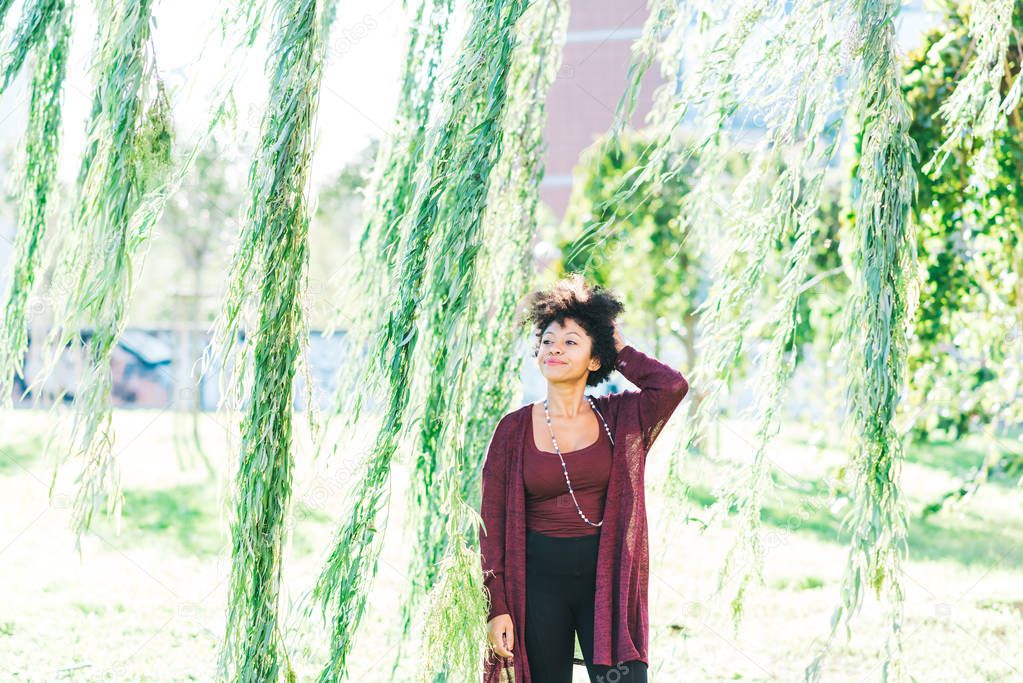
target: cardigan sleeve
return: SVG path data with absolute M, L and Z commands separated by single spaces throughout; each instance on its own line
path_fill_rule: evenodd
M 615 366 L 623 376 L 639 388 L 639 391 L 629 390 L 622 392 L 623 398 L 636 401 L 638 405 L 638 412 L 644 447 L 648 451 L 666 423 L 688 391 L 688 382 L 681 372 L 627 344 L 618 352 Z
M 484 525 L 480 529 L 480 544 L 484 583 L 490 598 L 490 607 L 487 618 L 488 622 L 496 616 L 509 613 L 504 584 L 505 527 L 506 505 L 507 451 L 509 444 L 507 436 L 502 428 L 507 418 L 501 418 L 489 443 L 482 471 L 481 517 Z

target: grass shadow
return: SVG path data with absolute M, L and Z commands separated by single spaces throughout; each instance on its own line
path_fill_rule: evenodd
M 988 519 L 974 518 L 973 523 L 966 519 L 934 518 L 925 519 L 917 515 L 910 517 L 908 542 L 910 558 L 918 560 L 952 561 L 966 567 L 1023 566 L 1023 529 Z M 841 528 L 841 517 L 831 509 L 831 502 L 825 483 L 812 480 L 800 480 L 803 485 L 800 490 L 779 485 L 773 493 L 771 503 L 762 507 L 761 518 L 766 526 L 796 534 L 806 534 L 825 542 L 848 546 L 850 533 Z M 687 497 L 705 507 L 712 505 L 717 499 L 706 487 L 693 484 Z M 733 504 L 729 511 L 730 515 L 739 512 Z
M 210 483 L 184 484 L 164 489 L 125 490 L 122 511 L 122 531 L 116 538 L 123 545 L 141 545 L 149 542 L 170 543 L 180 552 L 203 558 L 227 552 L 230 541 L 227 530 L 221 530 L 214 485 Z M 323 524 L 331 522 L 332 518 L 324 512 L 301 501 L 296 501 L 293 507 L 296 532 L 293 537 L 293 550 L 300 555 L 306 555 L 316 550 L 301 529 L 306 524 Z M 100 533 L 113 539 L 113 521 L 101 516 L 95 523 Z
M 42 434 L 35 434 L 22 441 L 0 445 L 0 474 L 20 474 L 42 454 L 44 449 L 44 440 Z
M 221 553 L 224 543 L 218 524 L 215 493 L 212 484 L 182 484 L 166 489 L 125 490 L 122 511 L 122 531 L 116 539 L 123 544 L 138 545 L 151 541 L 171 542 L 182 552 L 198 557 L 208 557 Z M 113 521 L 102 516 L 96 523 L 103 534 L 113 534 Z
M 985 453 L 978 441 L 968 436 L 958 440 L 933 438 L 926 440 L 914 440 L 907 444 L 904 454 L 905 462 L 911 464 L 945 472 L 955 479 L 964 479 L 973 473 L 984 461 Z M 998 477 L 998 473 L 994 473 L 987 483 L 991 483 L 1008 488 L 1015 488 L 1015 478 Z M 817 444 L 809 437 L 792 437 L 787 441 L 810 448 L 816 448 Z

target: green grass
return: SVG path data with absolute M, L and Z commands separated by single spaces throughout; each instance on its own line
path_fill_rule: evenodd
M 983 461 L 984 455 L 981 449 L 973 447 L 970 438 L 959 441 L 944 440 L 924 443 L 914 442 L 907 447 L 905 455 L 907 463 L 913 463 L 944 471 L 956 478 L 965 477 Z
M 183 553 L 199 558 L 215 557 L 225 550 L 226 528 L 222 532 L 217 510 L 214 482 L 200 484 L 178 484 L 165 489 L 126 489 L 121 534 L 115 539 L 120 548 L 138 548 L 155 544 L 170 552 Z M 308 524 L 326 524 L 333 521 L 329 515 L 301 501 L 296 501 L 293 512 L 298 528 Z M 294 536 L 294 551 L 302 556 L 315 552 L 307 536 L 300 533 Z M 112 538 L 114 530 L 110 520 L 102 516 L 97 523 L 97 528 L 107 540 Z
M 0 588 L 0 670 L 11 680 L 59 680 L 212 681 L 226 605 L 229 539 L 217 508 L 217 482 L 206 480 L 205 466 L 195 460 L 183 470 L 171 437 L 175 416 L 115 410 L 126 496 L 121 535 L 114 537 L 108 519 L 97 514 L 96 534 L 86 535 L 84 562 L 74 553 L 69 509 L 46 509 L 47 466 L 34 456 L 37 434 L 44 434 L 41 416 L 22 411 L 0 453 L 16 453 L 23 467 L 0 468 L 0 543 L 5 579 Z M 658 494 L 647 496 L 651 520 L 650 617 L 651 681 L 799 680 L 814 641 L 826 633 L 848 549 L 835 537 L 839 520 L 826 505 L 807 506 L 823 492 L 823 473 L 844 457 L 838 452 L 794 449 L 783 428 L 775 459 L 789 474 L 766 501 L 764 532 L 780 535 L 784 543 L 766 550 L 764 587 L 750 587 L 747 615 L 738 638 L 732 638 L 724 613 L 728 607 L 709 598 L 735 521 L 699 533 L 696 525 L 677 525 Z M 1017 680 L 1023 659 L 1015 643 L 1023 625 L 1022 504 L 1020 492 L 985 486 L 961 511 L 945 511 L 925 522 L 911 518 L 905 630 L 910 669 L 918 680 Z M 317 620 L 301 618 L 294 607 L 315 580 L 352 486 L 350 461 L 313 463 L 305 431 L 298 436 L 292 543 L 286 554 L 282 603 L 290 654 L 300 680 L 311 680 L 323 664 L 329 635 Z M 411 471 L 407 463 L 398 463 L 379 573 L 371 586 L 365 623 L 351 653 L 353 668 L 370 673 L 359 680 L 389 680 L 412 531 L 400 505 Z M 853 640 L 836 651 L 828 681 L 880 681 L 867 673 L 881 662 L 878 642 L 886 625 L 871 598 L 853 624 Z M 927 499 L 949 480 L 941 447 L 932 461 L 926 448 L 904 471 L 905 496 L 911 505 Z M 713 504 L 717 479 L 732 471 L 708 458 L 694 457 L 688 462 L 689 499 L 699 508 Z M 203 420 L 204 442 L 221 479 L 233 471 L 234 457 L 223 451 L 223 428 L 218 421 Z M 412 680 L 416 659 L 404 656 L 393 681 Z M 655 453 L 648 463 L 648 485 L 666 460 Z M 62 471 L 57 492 L 73 491 L 73 471 Z M 801 523 L 789 530 L 787 522 L 794 515 Z M 587 680 L 581 666 L 574 681 Z
M 31 465 L 41 455 L 44 443 L 42 436 L 37 433 L 28 438 L 18 442 L 0 445 L 0 474 L 16 474 L 15 470 L 24 469 Z
M 956 479 L 965 478 L 981 464 L 984 458 L 984 452 L 974 437 L 967 436 L 960 440 L 936 439 L 929 441 L 913 441 L 908 444 L 905 451 L 905 462 L 944 472 Z M 815 448 L 820 446 L 820 436 L 790 438 L 792 443 Z M 1014 480 L 1002 480 L 996 476 L 989 480 L 999 486 L 1012 487 L 1016 486 Z
M 215 494 L 212 483 L 207 485 L 195 484 L 179 484 L 163 489 L 125 489 L 121 533 L 117 540 L 119 547 L 138 547 L 148 543 L 159 544 L 171 552 L 180 552 L 201 558 L 214 556 L 222 551 L 225 541 L 218 527 Z M 110 538 L 114 530 L 110 520 L 102 516 L 97 522 L 97 528 L 106 538 Z
M 918 560 L 950 561 L 966 567 L 982 567 L 1023 566 L 1023 520 L 1007 519 L 994 527 L 968 504 L 962 512 L 924 519 L 920 514 L 921 506 L 911 499 L 908 506 L 910 556 Z M 841 516 L 830 511 L 826 485 L 820 478 L 799 478 L 798 490 L 776 481 L 776 492 L 762 509 L 762 519 L 767 527 L 810 536 L 822 541 L 846 546 L 849 535 L 841 529 Z M 955 475 L 968 471 L 964 464 L 980 454 L 968 448 L 957 450 L 954 443 L 918 444 L 909 451 L 915 456 L 906 462 Z M 688 493 L 689 499 L 706 508 L 717 501 L 707 486 L 693 484 Z M 733 505 L 730 514 L 737 511 Z

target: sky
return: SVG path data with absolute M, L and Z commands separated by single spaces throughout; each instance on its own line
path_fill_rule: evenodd
M 381 138 L 390 127 L 399 92 L 399 80 L 406 47 L 408 20 L 401 0 L 339 0 L 338 14 L 329 42 L 320 99 L 311 180 L 314 190 L 334 181 L 340 169 L 357 158 L 373 138 Z M 267 30 L 253 49 L 229 50 L 219 34 L 220 18 L 226 7 L 235 7 L 240 0 L 155 0 L 153 44 L 159 71 L 169 89 L 180 154 L 208 125 L 216 93 L 223 94 L 230 75 L 239 74 L 235 87 L 239 131 L 246 131 L 250 145 L 257 132 L 267 93 L 265 70 Z M 77 0 L 64 108 L 59 174 L 68 187 L 73 187 L 84 143 L 84 132 L 92 98 L 93 78 L 88 72 L 96 26 L 91 0 Z M 11 154 L 10 162 L 19 163 L 29 101 L 29 68 L 23 68 L 20 77 L 0 99 L 0 150 Z M 907 3 L 898 23 L 900 48 L 905 52 L 918 44 L 922 33 L 933 21 L 917 1 Z M 0 284 L 10 276 L 9 261 L 17 228 L 13 204 L 0 214 Z M 12 28 L 20 16 L 24 0 L 15 0 L 7 15 L 6 29 L 0 37 L 0 50 L 6 49 Z M 446 41 L 448 57 L 458 44 L 465 17 L 458 12 Z M 0 190 L 16 196 L 15 177 L 0 158 Z M 230 183 L 242 188 L 248 161 L 228 169 Z M 578 12 L 588 0 L 573 0 L 573 8 Z M 244 58 L 244 68 L 239 69 L 237 58 Z
M 408 24 L 402 0 L 341 0 L 328 48 L 328 58 L 322 86 L 312 176 L 314 186 L 330 182 L 344 165 L 355 159 L 371 140 L 383 136 L 389 127 L 397 99 Z M 159 71 L 168 86 L 179 141 L 193 140 L 209 121 L 214 95 L 236 68 L 231 56 L 246 58 L 234 91 L 237 99 L 239 129 L 255 136 L 265 101 L 267 84 L 264 72 L 265 42 L 260 42 L 252 49 L 236 52 L 226 49 L 219 33 L 219 18 L 226 6 L 235 6 L 239 0 L 157 0 L 154 5 L 155 25 L 153 40 Z M 91 2 L 77 2 L 66 93 L 62 147 L 59 174 L 67 182 L 74 182 L 84 141 L 84 129 L 89 110 L 93 80 L 87 70 L 93 47 L 95 24 Z M 18 81 L 0 99 L 0 147 L 13 148 L 17 155 L 26 120 L 29 94 L 29 69 L 23 69 Z M 914 46 L 927 23 L 916 2 L 909 2 L 900 23 L 900 44 L 904 50 Z M 20 17 L 23 0 L 16 0 L 8 14 L 7 28 L 0 40 L 6 46 L 12 25 Z M 458 34 L 463 28 L 464 16 L 459 12 L 451 32 Z M 5 173 L 4 182 L 11 186 L 13 174 Z M 449 48 L 458 44 L 455 35 L 447 43 Z
M 375 138 L 381 137 L 389 126 L 398 95 L 400 71 L 404 57 L 407 23 L 401 0 L 341 0 L 330 40 L 319 108 L 313 178 L 329 179 Z M 170 90 L 174 119 L 181 139 L 190 139 L 207 125 L 218 81 L 227 82 L 234 66 L 219 34 L 219 16 L 226 1 L 165 0 L 155 2 L 155 26 L 153 39 L 159 72 Z M 65 103 L 64 136 L 59 173 L 64 180 L 72 181 L 76 175 L 90 103 L 93 80 L 87 71 L 96 25 L 91 2 L 79 2 L 74 23 Z M 266 96 L 267 83 L 264 73 L 265 41 L 242 53 L 246 59 L 235 88 L 240 126 L 256 132 Z M 23 69 L 18 81 L 0 99 L 0 146 L 18 145 L 26 122 L 29 93 L 29 69 Z M 22 0 L 16 1 L 10 11 L 2 44 L 6 46 L 11 27 L 21 14 Z

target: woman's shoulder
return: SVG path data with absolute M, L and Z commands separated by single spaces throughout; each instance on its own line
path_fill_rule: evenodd
M 499 423 L 513 423 L 518 422 L 529 416 L 534 405 L 534 402 L 527 402 L 507 412 L 501 419 Z
M 591 397 L 598 408 L 603 411 L 612 410 L 617 408 L 619 403 L 628 391 L 618 390 L 612 392 L 604 393 L 600 395 Z
M 528 412 L 537 402 L 531 401 L 522 404 L 518 407 L 511 410 L 505 414 L 505 417 L 515 416 L 517 417 Z
M 519 424 L 524 416 L 528 416 L 534 403 L 530 402 L 508 411 L 498 420 L 495 430 L 497 432 L 513 428 Z

